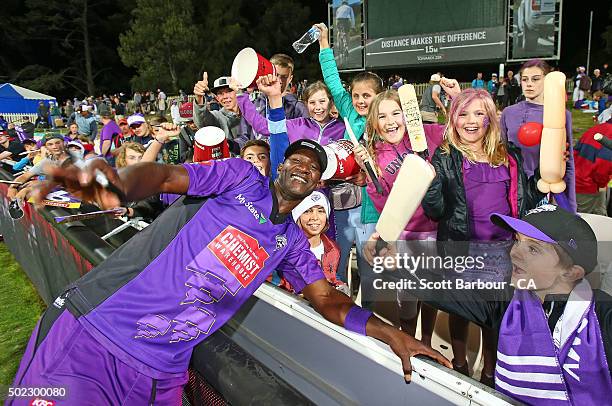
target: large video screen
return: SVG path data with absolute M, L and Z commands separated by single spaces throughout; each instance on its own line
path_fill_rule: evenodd
M 508 37 L 509 35 L 508 60 L 519 61 L 533 58 L 548 59 L 559 59 L 560 41 L 561 12 L 562 0 L 510 0 L 509 6 Z
M 339 70 L 356 70 L 363 69 L 363 50 L 362 35 L 363 17 L 362 12 L 363 0 L 332 0 L 330 3 L 330 21 L 332 46 L 337 65 Z
M 368 68 L 399 66 L 427 66 L 451 63 L 462 63 L 476 61 L 504 61 L 506 56 L 506 0 L 371 0 L 366 2 L 367 32 L 365 55 L 365 63 Z

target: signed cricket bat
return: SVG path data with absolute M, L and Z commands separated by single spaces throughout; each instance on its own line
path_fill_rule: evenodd
M 382 194 L 383 190 L 373 169 L 371 165 L 372 159 L 368 154 L 368 159 L 364 163 L 366 167 L 366 170 L 375 187 L 378 194 Z M 359 146 L 359 142 L 356 137 L 350 125 L 349 121 L 345 116 L 344 120 L 346 129 L 350 139 L 354 147 Z
M 419 206 L 436 174 L 425 160 L 414 154 L 410 154 L 405 157 L 396 179 L 377 223 L 376 230 L 384 241 L 389 242 L 397 241 L 401 233 L 405 228 Z
M 414 86 L 410 84 L 406 84 L 401 86 L 398 90 L 401 106 L 405 119 L 406 127 L 410 141 L 412 150 L 418 153 L 421 157 L 425 158 L 429 155 L 427 145 L 426 138 L 419 107 L 419 103 L 416 96 Z
M 111 214 L 116 214 L 121 211 L 117 209 L 109 209 L 111 210 L 95 211 L 93 212 L 74 215 L 62 216 L 55 217 L 56 223 L 66 223 L 71 222 L 91 219 Z

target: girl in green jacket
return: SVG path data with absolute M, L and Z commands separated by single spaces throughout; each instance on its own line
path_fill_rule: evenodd
M 329 33 L 325 24 L 317 24 L 313 26 L 320 30 L 319 40 L 320 48 L 319 58 L 324 81 L 331 93 L 340 118 L 347 118 L 353 131 L 358 139 L 363 136 L 370 104 L 378 93 L 383 91 L 382 79 L 376 74 L 368 72 L 361 73 L 355 76 L 351 83 L 351 93 L 344 89 L 338 71 L 333 52 L 329 46 Z M 362 190 L 354 188 L 356 193 L 361 192 L 361 206 L 348 209 L 340 207 L 334 207 L 335 224 L 337 231 L 337 241 L 341 250 L 341 257 L 337 277 L 346 282 L 348 278 L 346 273 L 349 255 L 353 242 L 356 242 L 358 265 L 361 280 L 362 298 L 362 305 L 369 308 L 372 304 L 373 294 L 372 284 L 370 276 L 374 275 L 370 267 L 361 255 L 361 247 L 374 230 L 379 214 L 374 207 L 365 190 L 365 177 L 361 176 L 358 181 L 352 182 L 358 186 L 363 186 Z M 344 139 L 350 139 L 345 130 Z

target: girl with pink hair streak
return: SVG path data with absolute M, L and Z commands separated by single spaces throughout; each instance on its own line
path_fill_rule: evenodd
M 520 150 L 511 144 L 506 144 L 502 138 L 494 102 L 488 92 L 482 89 L 466 89 L 453 98 L 443 142 L 434 154 L 431 162 L 437 174 L 422 203 L 426 215 L 438 223 L 437 237 L 440 256 L 465 256 L 486 258 L 480 265 L 447 271 L 444 278 L 489 281 L 508 281 L 511 271 L 508 250 L 512 243 L 512 233 L 491 223 L 489 219 L 490 215 L 497 212 L 517 218 L 536 205 L 535 187 L 530 187 L 522 165 Z M 461 317 L 450 315 L 449 326 L 454 359 L 452 365 L 457 370 L 469 376 L 467 360 L 467 346 L 468 322 Z M 492 387 L 496 358 L 496 344 L 495 335 L 491 330 L 483 329 L 484 365 L 480 381 Z

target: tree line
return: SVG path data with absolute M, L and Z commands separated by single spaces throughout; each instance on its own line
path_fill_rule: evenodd
M 290 0 L 279 1 L 219 0 L 194 1 L 189 0 L 4 0 L 0 12 L 0 40 L 4 46 L 0 57 L 0 81 L 6 81 L 59 97 L 79 97 L 124 91 L 162 88 L 171 93 L 182 89 L 189 92 L 203 71 L 208 71 L 211 78 L 230 73 L 231 63 L 238 50 L 250 45 L 263 55 L 268 57 L 277 52 L 287 53 L 296 59 L 296 78 L 318 76 L 317 52 L 295 53 L 290 45 L 314 22 L 326 14 L 326 3 L 322 1 Z

